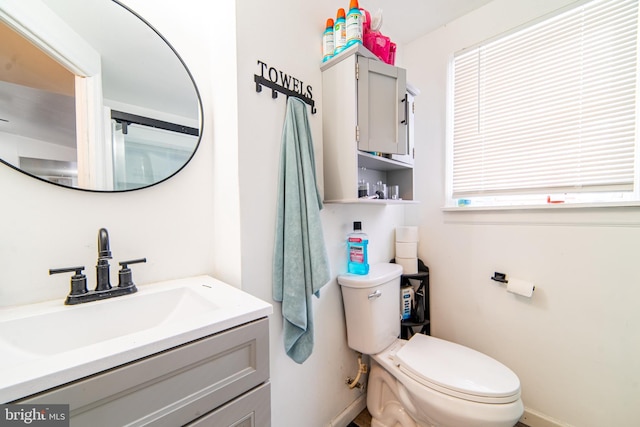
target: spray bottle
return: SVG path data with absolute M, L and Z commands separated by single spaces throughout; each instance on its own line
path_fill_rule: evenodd
M 334 55 L 338 54 L 344 50 L 346 46 L 346 34 L 345 13 L 344 8 L 339 8 L 337 14 L 337 18 L 334 27 Z
M 355 221 L 353 224 L 353 232 L 349 233 L 347 241 L 348 251 L 348 273 L 354 274 L 365 275 L 369 273 L 368 254 L 368 235 L 362 231 L 361 221 Z
M 350 7 L 346 19 L 346 48 L 355 44 L 363 42 L 363 17 L 358 4 L 358 0 L 350 0 Z
M 323 57 L 322 61 L 324 62 L 333 57 L 334 53 L 334 23 L 333 19 L 329 18 L 326 22 L 326 28 L 323 34 Z

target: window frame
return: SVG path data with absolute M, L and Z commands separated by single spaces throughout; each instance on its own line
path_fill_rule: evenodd
M 633 153 L 633 191 L 618 191 L 583 193 L 555 193 L 551 190 L 546 193 L 513 195 L 506 196 L 502 195 L 472 196 L 467 198 L 453 199 L 454 121 L 454 61 L 457 55 L 464 54 L 503 38 L 507 37 L 545 21 L 554 19 L 558 16 L 589 3 L 595 0 L 582 0 L 535 19 L 512 29 L 451 54 L 448 63 L 446 102 L 445 195 L 445 210 L 476 210 L 531 209 L 567 207 L 583 207 L 590 208 L 599 207 L 640 206 L 640 53 L 640 43 L 636 43 L 635 110 L 635 139 Z M 640 5 L 636 17 L 637 26 L 636 40 L 640 39 Z

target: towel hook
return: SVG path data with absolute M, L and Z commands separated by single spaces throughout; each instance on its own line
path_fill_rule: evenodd
M 272 99 L 276 99 L 278 96 L 278 92 L 282 93 L 288 97 L 292 96 L 300 99 L 311 107 L 311 113 L 316 114 L 317 110 L 315 106 L 315 102 L 313 99 L 309 98 L 289 89 L 279 85 L 263 77 L 258 75 L 254 75 L 254 79 L 256 86 L 256 92 L 262 92 L 262 86 L 265 86 L 271 89 L 272 93 L 271 94 Z

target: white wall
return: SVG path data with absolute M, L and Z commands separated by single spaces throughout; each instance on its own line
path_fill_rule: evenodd
M 523 400 L 528 411 L 570 425 L 589 427 L 637 424 L 640 412 L 637 402 L 640 395 L 640 312 L 637 308 L 640 295 L 640 273 L 637 267 L 640 250 L 640 211 L 636 208 L 580 209 L 496 212 L 444 212 L 445 107 L 447 64 L 451 53 L 521 24 L 571 1 L 496 0 L 487 6 L 405 46 L 403 56 L 409 80 L 423 91 L 416 101 L 416 186 L 421 205 L 407 215 L 421 226 L 420 254 L 431 269 L 432 331 L 434 335 L 470 346 L 493 356 L 513 369 L 521 379 Z M 537 288 L 531 300 L 508 294 L 504 287 L 488 279 L 496 271 L 535 282 Z
M 258 59 L 311 84 L 319 113 L 310 116 L 320 178 L 322 164 L 320 42 L 325 19 L 345 4 L 341 1 L 306 3 L 289 0 L 273 3 L 249 0 L 208 2 L 185 0 L 178 5 L 171 1 L 126 0 L 126 4 L 141 14 L 166 37 L 183 58 L 196 80 L 204 105 L 204 132 L 199 150 L 189 165 L 171 180 L 148 189 L 122 194 L 103 194 L 75 191 L 39 182 L 6 167 L 0 167 L 1 220 L 0 235 L 0 306 L 29 303 L 55 298 L 62 300 L 68 292 L 69 277 L 48 275 L 48 268 L 85 265 L 90 284 L 95 280 L 97 229 L 108 227 L 115 261 L 147 256 L 149 263 L 132 267 L 138 284 L 207 273 L 271 302 L 271 265 L 281 130 L 285 111 L 285 97 L 272 100 L 269 91 L 256 93 L 252 75 L 259 72 Z M 345 377 L 356 375 L 356 354 L 347 348 L 340 290 L 334 279 L 322 289 L 320 298 L 314 301 L 316 343 L 313 355 L 301 366 L 286 357 L 282 343 L 280 305 L 275 303 L 271 324 L 272 426 L 326 427 L 362 394 L 344 385 Z M 321 214 L 333 277 L 346 270 L 344 239 L 354 220 L 361 220 L 370 237 L 370 261 L 384 262 L 393 257 L 393 229 L 405 222 L 403 206 L 367 207 L 348 205 L 327 205 Z M 238 38 L 236 47 L 235 32 L 236 16 Z M 117 269 L 112 264 L 112 278 Z
M 259 60 L 295 77 L 312 86 L 318 113 L 312 116 L 308 107 L 321 186 L 322 168 L 321 37 L 327 17 L 334 15 L 338 7 L 346 7 L 344 1 L 310 2 L 283 0 L 276 3 L 247 0 L 237 0 L 239 138 L 242 238 L 242 288 L 272 303 L 271 281 L 277 176 L 279 169 L 281 134 L 286 104 L 284 95 L 272 100 L 270 90 L 256 93 L 253 74 L 260 74 Z M 279 427 L 325 427 L 361 394 L 359 390 L 351 390 L 344 384 L 346 377 L 356 375 L 357 369 L 355 353 L 347 347 L 341 295 L 337 282 L 333 280 L 322 289 L 320 299 L 314 299 L 314 311 L 316 340 L 313 354 L 304 364 L 298 365 L 286 356 L 283 347 L 281 306 L 275 302 L 271 324 L 272 424 Z M 354 220 L 361 220 L 370 238 L 370 257 L 372 262 L 386 262 L 393 257 L 394 226 L 404 223 L 404 208 L 399 206 L 380 207 L 330 204 L 322 212 L 322 221 L 333 277 L 346 271 L 346 255 L 345 240 Z

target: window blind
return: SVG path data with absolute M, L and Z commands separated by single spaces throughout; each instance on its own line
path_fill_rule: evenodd
M 635 165 L 637 102 L 638 0 L 600 0 L 586 3 L 525 28 L 455 55 L 453 61 L 453 101 L 452 198 L 484 195 L 505 195 L 560 192 L 628 191 L 633 189 Z

